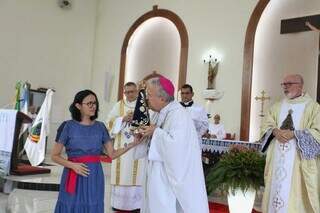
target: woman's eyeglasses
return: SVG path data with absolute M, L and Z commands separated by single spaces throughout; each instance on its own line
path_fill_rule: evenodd
M 92 107 L 97 105 L 97 102 L 89 102 L 85 103 L 81 103 L 84 104 L 91 108 Z

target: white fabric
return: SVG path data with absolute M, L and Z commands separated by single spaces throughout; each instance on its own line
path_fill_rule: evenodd
M 143 191 L 142 187 L 132 186 L 129 187 L 125 186 L 112 186 L 111 193 L 111 206 L 114 208 L 122 210 L 131 210 L 140 209 L 142 205 L 142 199 Z
M 209 127 L 209 123 L 206 110 L 205 109 L 205 108 L 198 104 L 194 103 L 193 105 L 189 107 L 185 107 L 185 108 L 190 115 L 193 121 L 197 131 L 199 140 L 201 145 L 201 138 L 203 134 L 205 134 Z
M 129 125 L 127 122 L 123 121 L 123 117 L 129 112 L 133 112 L 136 104 L 136 100 L 131 102 L 125 101 L 127 100 L 123 100 L 118 102 L 117 102 L 109 113 L 107 117 L 107 121 L 106 121 L 109 131 L 110 135 L 112 138 L 117 137 L 115 136 L 121 132 L 119 131 L 125 132 L 123 131 L 129 130 Z M 123 102 L 124 108 L 124 113 L 122 116 L 120 112 L 121 102 Z M 112 123 L 111 125 L 108 123 Z
M 271 187 L 269 205 L 269 213 L 275 213 L 273 212 L 282 213 L 288 213 L 288 205 L 289 197 L 291 186 L 291 182 L 293 169 L 295 158 L 295 153 L 297 152 L 296 145 L 296 140 L 295 138 L 284 144 L 276 141 L 275 156 L 273 163 L 275 169 L 272 175 Z M 281 107 L 279 119 L 279 128 L 287 116 L 290 109 L 293 109 L 292 117 L 295 130 L 299 130 L 300 123 L 304 110 L 306 103 L 293 104 L 289 104 L 284 101 Z
M 110 132 L 112 137 L 114 137 L 118 134 L 119 134 L 122 129 L 123 128 L 124 128 L 123 124 L 122 120 L 123 122 L 123 117 L 119 117 L 115 119 L 113 126 Z
M 187 112 L 178 102 L 175 101 L 170 103 L 160 111 L 159 117 L 157 123 L 157 127 L 154 132 L 151 141 L 148 157 L 148 164 L 145 191 L 145 198 L 144 207 L 141 213 L 196 213 L 205 213 L 209 212 L 201 159 L 201 153 L 198 140 L 198 136 L 192 120 Z
M 14 134 L 16 122 L 16 118 L 17 112 L 16 110 L 5 110 L 1 109 L 0 112 L 0 164 L 0 174 L 5 175 L 9 174 L 10 167 L 11 155 L 13 144 Z
M 0 149 L 1 151 L 12 152 L 13 141 L 15 128 L 17 111 L 15 110 L 0 110 Z
M 137 159 L 143 158 L 147 158 L 148 153 L 149 145 L 151 138 L 146 138 L 144 142 L 142 142 L 134 148 L 134 158 Z M 155 112 L 151 110 L 149 110 L 150 119 L 150 123 L 152 124 L 156 124 L 157 121 L 159 116 L 159 113 Z
M 32 166 L 36 166 L 40 164 L 44 159 L 45 156 L 46 138 L 49 134 L 49 120 L 51 108 L 52 99 L 53 91 L 49 88 L 46 93 L 46 96 L 44 101 L 37 116 L 32 125 L 32 127 L 33 127 L 42 122 L 40 137 L 39 141 L 36 143 L 34 142 L 28 137 L 25 143 L 24 147 L 27 154 L 29 160 Z
M 222 124 L 215 124 L 209 123 L 209 134 L 212 135 L 216 135 L 217 139 L 221 139 L 220 140 L 225 138 L 226 134 L 224 127 L 224 125 Z

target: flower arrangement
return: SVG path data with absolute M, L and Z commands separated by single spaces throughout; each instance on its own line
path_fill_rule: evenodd
M 246 147 L 241 145 L 234 145 L 230 147 L 229 152 L 224 154 L 214 167 L 210 170 L 206 179 L 207 190 L 208 194 L 210 194 L 217 189 L 227 192 L 230 188 L 232 192 L 236 189 L 240 189 L 244 192 L 250 188 L 257 190 L 264 185 L 264 178 L 265 156 L 261 155 L 258 151 Z

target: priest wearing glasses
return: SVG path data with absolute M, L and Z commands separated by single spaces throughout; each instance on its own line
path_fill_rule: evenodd
M 134 157 L 134 150 L 130 150 L 119 158 L 112 161 L 111 172 L 111 183 L 112 187 L 111 192 L 111 205 L 115 211 L 138 212 L 142 204 L 142 197 L 143 193 L 142 188 L 142 183 L 144 176 L 144 171 L 145 159 L 136 160 Z M 107 119 L 107 125 L 112 138 L 114 138 L 114 148 L 120 148 L 127 147 L 134 139 L 131 129 L 133 114 L 136 104 L 138 93 L 137 85 L 133 82 L 127 82 L 124 86 L 124 94 L 125 98 L 116 103 L 110 112 Z
M 262 150 L 267 152 L 265 171 L 265 188 L 262 206 L 262 212 L 267 213 L 288 213 L 316 213 L 320 212 L 320 131 L 320 107 L 307 93 L 303 92 L 304 81 L 301 75 L 291 74 L 284 77 L 281 85 L 284 95 L 284 99 L 276 103 L 269 110 L 262 128 Z

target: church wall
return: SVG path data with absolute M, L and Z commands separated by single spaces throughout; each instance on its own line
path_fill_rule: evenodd
M 159 8 L 171 10 L 181 18 L 186 26 L 189 38 L 189 45 L 187 75 L 187 83 L 189 83 L 194 87 L 195 95 L 195 101 L 205 106 L 205 102 L 201 95 L 203 90 L 207 88 L 207 73 L 208 65 L 203 63 L 203 55 L 209 51 L 213 50 L 221 54 L 222 60 L 219 66 L 219 72 L 217 76 L 217 89 L 224 92 L 224 96 L 221 100 L 214 102 L 210 112 L 220 114 L 227 131 L 236 133 L 238 139 L 240 128 L 240 114 L 242 79 L 243 57 L 243 49 L 246 29 L 249 18 L 258 0 L 244 0 L 240 1 L 228 0 L 205 0 L 200 2 L 196 0 L 191 0 L 187 1 L 181 0 L 174 1 L 168 0 L 142 0 L 136 1 L 120 0 L 116 1 L 108 0 L 100 0 L 98 8 L 98 13 L 94 59 L 93 80 L 93 86 L 101 98 L 105 93 L 105 85 L 104 85 L 106 73 L 111 74 L 112 78 L 111 84 L 107 88 L 110 95 L 110 99 L 106 101 L 102 101 L 101 114 L 101 119 L 105 119 L 112 106 L 117 101 L 118 79 L 121 47 L 125 36 L 131 25 L 141 16 L 145 13 L 151 10 L 153 5 L 157 4 Z
M 31 83 L 33 89 L 40 87 L 52 87 L 56 89 L 53 99 L 51 125 L 51 130 L 48 147 L 50 149 L 53 143 L 57 127 L 61 121 L 70 118 L 68 107 L 72 100 L 75 93 L 81 89 L 91 87 L 91 78 L 93 47 L 95 36 L 96 4 L 97 0 L 73 0 L 73 7 L 69 10 L 63 10 L 58 7 L 56 0 L 49 1 L 45 0 L 5 0 L 0 2 L 0 71 L 1 75 L 0 82 L 0 108 L 8 104 L 12 104 L 15 92 L 14 87 L 17 80 L 27 81 Z
M 261 95 L 262 90 L 266 91 L 271 100 L 266 102 L 265 106 L 265 110 L 269 108 L 275 101 L 280 100 L 283 96 L 280 84 L 284 75 L 290 73 L 298 73 L 304 76 L 305 84 L 305 89 L 314 99 L 316 98 L 318 53 L 319 33 L 311 31 L 298 33 L 284 34 L 280 35 L 280 23 L 282 19 L 292 18 L 310 15 L 319 14 L 320 8 L 320 1 L 316 0 L 300 1 L 302 0 L 279 0 L 270 2 L 263 13 L 258 26 L 256 34 L 254 58 L 253 71 L 253 79 L 252 90 L 250 139 L 255 140 L 259 138 L 260 117 L 256 116 L 260 113 L 261 102 L 257 102 L 254 98 Z
M 160 74 L 164 75 L 171 79 L 176 86 L 178 85 L 179 62 L 180 56 L 180 35 L 175 25 L 167 19 L 158 17 L 150 19 L 142 24 L 134 33 L 131 37 L 128 45 L 126 59 L 126 71 L 125 82 L 131 81 L 138 82 L 146 76 L 150 74 L 150 70 L 162 71 Z

